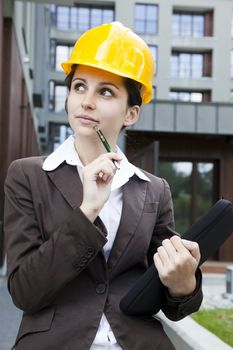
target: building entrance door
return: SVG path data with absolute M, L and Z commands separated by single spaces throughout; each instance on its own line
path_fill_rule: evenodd
M 137 166 L 166 179 L 170 185 L 174 203 L 174 209 L 176 225 L 176 230 L 182 234 L 185 230 L 201 216 L 214 203 L 220 198 L 223 197 L 233 202 L 233 183 L 232 179 L 233 167 L 233 139 L 218 135 L 197 135 L 156 133 L 140 131 L 132 131 L 127 132 L 126 145 L 126 151 L 128 159 Z M 220 261 L 225 261 L 229 262 L 233 261 L 233 233 L 225 243 L 221 246 L 212 259 Z
M 191 161 L 176 161 L 160 160 L 158 166 L 158 175 L 166 179 L 170 186 L 172 194 L 174 206 L 174 212 L 176 228 L 176 231 L 181 234 L 185 232 L 189 226 L 190 226 L 209 208 L 213 205 L 216 200 L 216 187 L 215 187 L 217 172 L 217 165 L 215 162 Z M 214 259 L 218 258 L 217 252 L 213 257 Z

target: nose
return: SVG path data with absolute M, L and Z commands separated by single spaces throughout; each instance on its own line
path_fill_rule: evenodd
M 88 92 L 86 92 L 83 96 L 82 102 L 81 105 L 84 110 L 90 110 L 88 109 L 92 110 L 95 109 L 96 105 L 95 106 L 95 101 L 94 94 L 90 91 Z

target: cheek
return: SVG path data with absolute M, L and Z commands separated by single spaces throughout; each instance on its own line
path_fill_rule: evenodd
M 70 95 L 67 98 L 66 102 L 67 112 L 68 120 L 71 126 L 72 126 L 72 119 L 73 113 L 75 109 L 74 103 L 74 99 L 71 98 Z

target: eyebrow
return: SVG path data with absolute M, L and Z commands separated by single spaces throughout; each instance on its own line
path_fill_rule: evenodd
M 109 85 L 114 87 L 119 90 L 119 87 L 113 83 L 111 82 L 106 81 L 108 82 L 106 82 L 104 81 L 99 83 L 100 86 Z M 72 82 L 72 83 L 77 80 L 84 81 L 82 82 L 87 83 L 87 80 L 83 78 L 81 78 L 77 77 L 73 79 Z

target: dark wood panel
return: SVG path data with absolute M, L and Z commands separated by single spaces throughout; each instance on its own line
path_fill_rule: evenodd
M 20 58 L 13 24 L 11 18 L 5 18 L 3 22 L 3 32 L 1 32 L 1 25 L 2 21 L 1 10 L 0 11 L 0 49 L 3 41 L 3 48 L 1 51 L 1 61 L 4 67 L 0 81 L 0 89 L 2 86 L 2 102 L 0 112 L 1 131 L 0 146 L 0 222 L 3 218 L 4 194 L 3 187 L 7 169 L 10 163 L 15 159 L 39 154 L 39 150 L 37 142 L 36 131 L 34 127 L 31 110 L 26 88 L 24 81 Z M 0 235 L 0 266 L 1 264 L 1 258 L 3 255 L 3 246 Z M 0 0 L 0 5 L 2 4 L 2 0 Z

